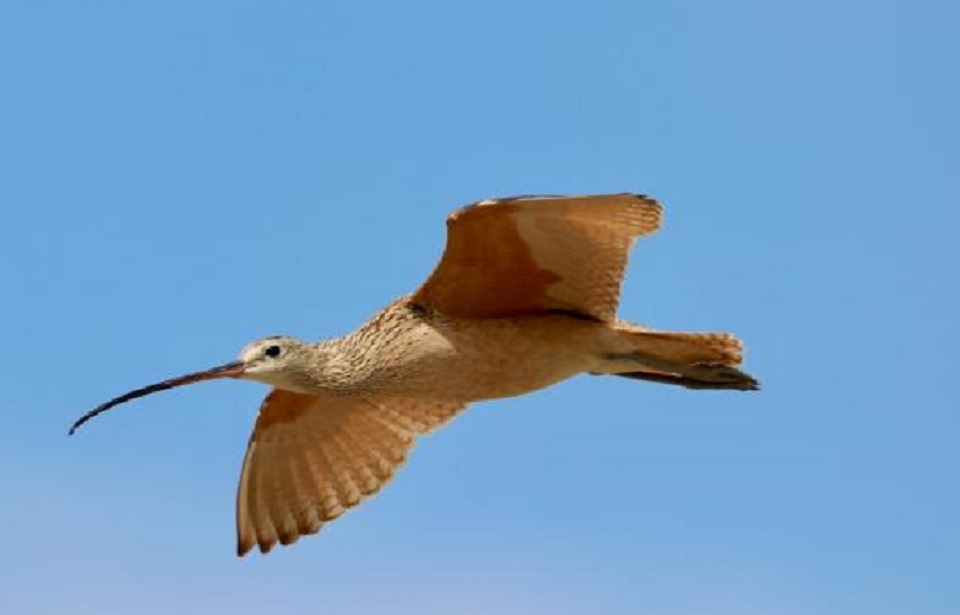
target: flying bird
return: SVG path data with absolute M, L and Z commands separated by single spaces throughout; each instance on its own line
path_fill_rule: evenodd
M 538 390 L 581 373 L 619 376 L 698 389 L 756 390 L 759 382 L 736 367 L 742 363 L 743 344 L 730 333 L 660 332 L 617 319 L 620 288 L 630 249 L 636 239 L 659 230 L 663 209 L 654 199 L 635 193 L 573 196 L 525 196 L 484 200 L 460 209 L 447 217 L 448 239 L 440 262 L 419 290 L 388 305 L 350 335 L 311 344 L 284 336 L 263 338 L 246 346 L 236 361 L 134 390 L 100 405 L 77 420 L 70 433 L 95 416 L 132 399 L 190 383 L 221 378 L 253 380 L 273 386 L 261 405 L 241 469 L 237 498 L 237 552 L 241 557 L 256 546 L 265 554 L 278 543 L 288 545 L 322 527 L 379 490 L 406 459 L 417 438 L 446 424 L 471 402 L 516 396 Z

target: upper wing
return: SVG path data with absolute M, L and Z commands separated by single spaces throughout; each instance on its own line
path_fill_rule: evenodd
M 448 239 L 441 261 L 426 282 L 410 299 L 415 303 L 430 307 L 452 317 L 488 318 L 541 314 L 551 311 L 566 311 L 605 321 L 614 321 L 619 299 L 620 287 L 630 249 L 636 237 L 653 233 L 660 227 L 662 209 L 657 202 L 642 195 L 611 194 L 588 196 L 527 196 L 483 201 L 458 210 L 448 218 Z
M 465 407 L 466 403 L 398 398 L 306 395 L 273 389 L 263 402 L 249 443 L 240 478 L 237 500 L 238 555 L 244 555 L 256 545 L 266 554 L 276 543 L 291 544 L 302 535 L 316 533 L 324 523 L 335 518 L 381 488 L 405 460 L 417 436 L 440 426 Z

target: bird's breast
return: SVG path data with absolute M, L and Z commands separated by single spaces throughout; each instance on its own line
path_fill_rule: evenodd
M 452 319 L 437 315 L 401 315 L 383 317 L 366 331 L 362 328 L 355 335 L 354 346 L 367 388 L 378 392 L 470 401 L 515 396 L 542 388 L 591 368 L 596 356 L 594 340 L 603 324 L 560 315 L 518 317 L 501 319 Z

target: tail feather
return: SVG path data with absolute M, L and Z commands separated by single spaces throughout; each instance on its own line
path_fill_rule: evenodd
M 619 349 L 606 354 L 600 373 L 682 386 L 698 389 L 725 389 L 754 390 L 759 388 L 759 383 L 752 377 L 737 368 L 743 361 L 743 343 L 730 333 L 696 333 L 651 331 L 638 326 L 619 323 L 616 327 Z
M 630 336 L 630 340 L 636 345 L 636 349 L 646 355 L 677 363 L 721 363 L 727 365 L 740 365 L 743 360 L 743 344 L 737 337 L 728 333 L 699 333 L 647 331 L 640 329 L 619 329 Z

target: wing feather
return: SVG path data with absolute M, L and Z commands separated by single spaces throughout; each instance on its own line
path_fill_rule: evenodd
M 418 435 L 427 433 L 450 419 L 467 405 L 460 402 L 381 397 L 363 397 L 298 394 L 275 389 L 264 399 L 248 448 L 241 473 L 237 499 L 238 554 L 243 555 L 257 545 L 264 554 L 278 543 L 291 544 L 304 535 L 316 533 L 323 525 L 378 491 L 404 462 Z
M 615 320 L 622 280 L 630 249 L 637 237 L 657 232 L 661 223 L 662 209 L 656 201 L 643 195 L 625 194 L 574 196 L 526 196 L 483 201 L 458 210 L 448 218 L 448 239 L 441 261 L 426 282 L 411 298 L 413 302 L 453 317 L 488 318 L 541 314 L 556 311 L 568 312 L 607 322 Z

